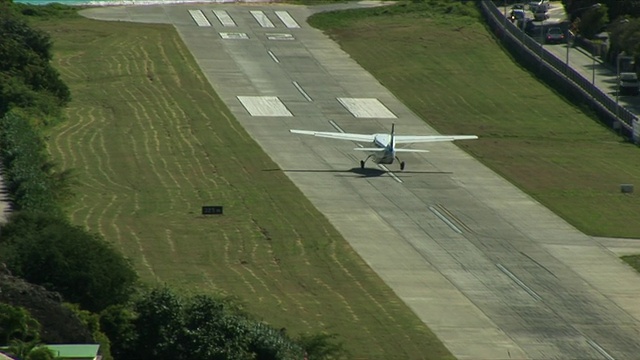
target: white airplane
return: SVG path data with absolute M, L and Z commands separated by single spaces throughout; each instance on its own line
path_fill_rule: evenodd
M 392 164 L 394 159 L 400 161 L 400 169 L 404 170 L 405 166 L 405 162 L 398 159 L 395 153 L 404 152 L 428 152 L 428 150 L 401 148 L 396 148 L 396 144 L 408 144 L 422 142 L 435 142 L 478 139 L 476 135 L 440 135 L 430 136 L 408 135 L 395 135 L 395 124 L 392 124 L 391 133 L 389 134 L 380 133 L 372 134 L 360 134 L 333 132 L 324 132 L 290 129 L 291 133 L 317 136 L 321 137 L 359 142 L 371 142 L 376 147 L 367 148 L 363 147 L 353 148 L 357 151 L 366 151 L 371 153 L 366 159 L 360 161 L 360 167 L 364 168 L 365 162 L 371 158 L 376 164 Z

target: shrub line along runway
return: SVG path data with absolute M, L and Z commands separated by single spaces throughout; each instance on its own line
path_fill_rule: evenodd
M 287 5 L 194 4 L 95 8 L 82 11 L 83 15 L 94 19 L 174 24 L 208 80 L 242 125 L 387 284 L 398 294 L 459 359 L 535 358 L 632 359 L 640 352 L 638 337 L 640 313 L 640 276 L 594 239 L 584 235 L 452 144 L 428 145 L 430 153 L 404 156 L 408 171 L 391 175 L 373 167 L 362 172 L 352 144 L 289 134 L 289 128 L 369 133 L 387 131 L 393 121 L 400 134 L 437 134 L 322 33 L 306 25 L 305 18 L 321 8 Z M 377 99 L 384 107 L 377 117 L 356 117 L 342 104 L 358 102 L 352 99 Z

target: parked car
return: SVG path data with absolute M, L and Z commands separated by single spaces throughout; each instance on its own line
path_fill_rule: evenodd
M 560 27 L 552 27 L 547 30 L 547 32 L 545 38 L 545 42 L 550 44 L 554 44 L 565 42 L 565 35 Z
M 640 83 L 637 74 L 634 72 L 622 72 L 619 76 L 619 89 L 620 95 L 638 95 L 640 92 Z
M 543 21 L 547 19 L 548 17 L 546 8 L 540 7 L 536 9 L 534 13 L 534 20 L 537 21 Z
M 510 14 L 510 20 L 513 22 L 519 21 L 525 18 L 525 11 L 522 9 L 513 9 Z

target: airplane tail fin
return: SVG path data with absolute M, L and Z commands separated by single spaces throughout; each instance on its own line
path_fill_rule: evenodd
M 392 124 L 390 136 L 389 147 L 390 145 L 391 149 L 395 149 L 395 125 L 393 122 Z

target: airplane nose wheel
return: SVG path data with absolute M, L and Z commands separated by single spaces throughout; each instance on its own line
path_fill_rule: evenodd
M 403 171 L 405 167 L 405 163 L 403 160 L 400 164 L 400 170 Z

